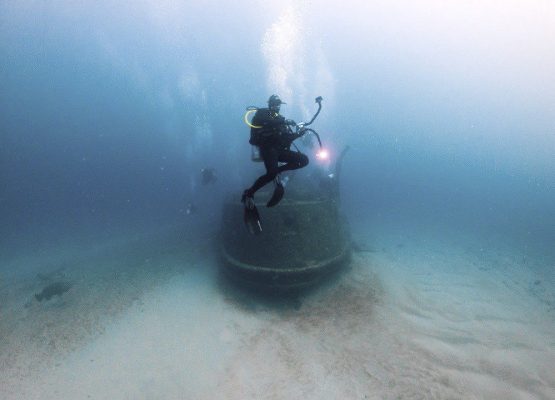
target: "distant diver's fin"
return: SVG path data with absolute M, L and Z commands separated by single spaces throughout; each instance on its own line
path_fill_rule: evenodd
M 252 235 L 257 235 L 262 232 L 262 228 L 258 211 L 253 202 L 251 205 L 245 205 L 244 212 L 244 221 L 247 228 Z

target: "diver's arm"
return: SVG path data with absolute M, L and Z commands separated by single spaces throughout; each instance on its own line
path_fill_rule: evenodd
M 252 121 L 253 125 L 257 125 L 266 128 L 276 128 L 284 124 L 286 120 L 282 115 L 278 114 L 273 115 L 271 111 L 267 109 L 259 109 L 255 114 Z

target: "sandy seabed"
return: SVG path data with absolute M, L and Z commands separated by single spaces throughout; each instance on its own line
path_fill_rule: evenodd
M 58 249 L 56 257 L 28 257 L 2 267 L 3 272 L 26 265 L 20 275 L 4 273 L 0 285 L 0 399 L 433 399 L 555 399 L 555 269 L 499 243 L 484 243 L 471 236 L 431 229 L 406 229 L 389 225 L 381 230 L 374 226 L 371 233 L 354 233 L 356 247 L 351 264 L 341 275 L 298 299 L 279 301 L 252 296 L 226 284 L 218 272 L 213 243 L 193 243 L 174 233 L 154 238 L 137 238 L 91 249 Z M 47 282 L 65 279 L 74 285 L 63 297 L 39 303 L 33 297 Z

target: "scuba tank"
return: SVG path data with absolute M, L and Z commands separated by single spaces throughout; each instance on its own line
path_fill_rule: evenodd
M 259 147 L 254 145 L 251 145 L 251 160 L 254 162 L 262 162 L 263 160 L 261 156 Z
M 244 117 L 245 124 L 246 123 L 251 129 L 256 129 L 263 128 L 260 126 L 256 126 L 251 123 L 250 123 L 248 119 L 250 114 L 255 113 L 258 109 L 259 108 L 254 106 L 250 106 L 246 109 L 247 111 Z M 256 145 L 251 144 L 251 160 L 255 162 L 262 162 L 263 160 L 261 156 L 259 147 Z M 252 135 L 251 138 L 252 140 Z

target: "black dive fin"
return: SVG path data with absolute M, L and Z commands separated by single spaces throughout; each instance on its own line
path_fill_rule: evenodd
M 272 207 L 276 205 L 280 202 L 284 195 L 284 189 L 283 185 L 279 184 L 280 185 L 276 185 L 272 196 L 268 202 L 266 207 Z
M 244 221 L 247 228 L 251 234 L 256 235 L 260 234 L 262 231 L 262 229 L 260 221 L 260 217 L 257 208 L 253 203 L 252 208 L 246 207 L 244 209 Z

